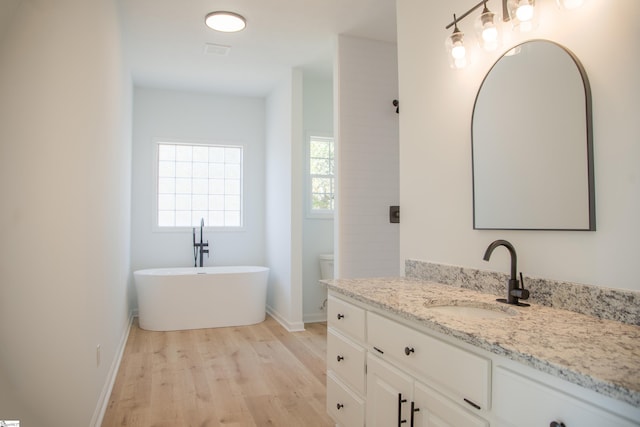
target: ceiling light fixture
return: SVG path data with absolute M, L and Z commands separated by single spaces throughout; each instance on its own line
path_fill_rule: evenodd
M 208 14 L 205 18 L 205 24 L 210 28 L 222 32 L 237 32 L 243 30 L 246 26 L 246 21 L 244 17 L 236 13 L 225 11 L 216 11 Z

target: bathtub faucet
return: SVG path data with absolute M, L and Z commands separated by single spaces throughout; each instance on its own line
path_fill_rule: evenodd
M 204 249 L 209 247 L 208 241 L 206 242 L 203 241 L 203 236 L 204 220 L 202 217 L 200 228 L 200 242 L 196 244 L 196 230 L 194 226 L 193 231 L 193 236 L 194 258 L 194 267 L 198 267 L 198 257 L 199 259 L 199 266 L 203 268 L 203 255 L 206 254 L 209 258 L 209 249 Z

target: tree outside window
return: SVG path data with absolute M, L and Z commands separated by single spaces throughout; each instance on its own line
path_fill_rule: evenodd
M 310 193 L 310 212 L 313 214 L 323 214 L 332 215 L 334 208 L 335 176 L 334 145 L 334 138 L 310 136 L 309 141 L 308 154 L 308 158 Z

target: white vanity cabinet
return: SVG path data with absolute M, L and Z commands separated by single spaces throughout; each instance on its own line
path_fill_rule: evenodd
M 340 427 L 408 427 L 413 426 L 430 427 L 640 427 L 640 408 L 569 382 L 507 358 L 494 354 L 404 319 L 398 315 L 330 292 L 328 312 L 327 370 L 327 410 Z
M 582 398 L 568 394 L 556 388 L 539 381 L 498 365 L 495 370 L 493 387 L 494 399 L 494 411 L 500 426 L 509 427 L 527 427 L 550 426 L 555 422 L 557 426 L 576 427 L 626 427 L 639 426 L 640 420 L 632 422 L 611 413 Z
M 327 358 L 327 411 L 337 424 L 343 427 L 360 427 L 365 425 L 365 384 L 366 352 L 364 344 L 365 336 L 365 310 L 350 303 L 329 295 L 328 299 Z

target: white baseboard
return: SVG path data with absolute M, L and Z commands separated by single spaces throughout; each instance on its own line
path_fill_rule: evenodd
M 288 332 L 297 332 L 305 330 L 304 326 L 304 322 L 290 322 L 287 320 L 271 307 L 272 306 L 267 305 L 266 309 L 267 313 L 282 325 Z
M 309 323 L 326 322 L 327 320 L 327 315 L 326 311 L 324 312 L 310 313 L 305 315 L 303 319 L 304 323 Z
M 111 394 L 124 352 L 133 321 L 134 314 L 132 311 L 129 316 L 128 323 L 122 335 L 116 354 L 109 371 L 90 424 L 91 427 L 100 427 L 102 423 L 109 401 Z

